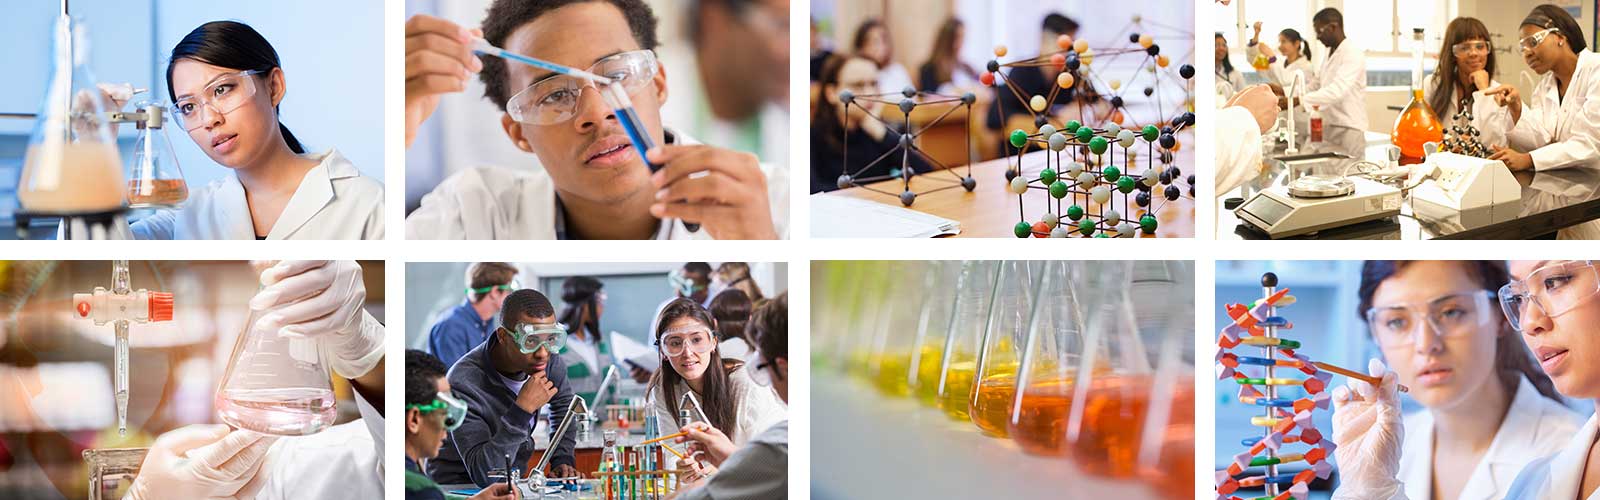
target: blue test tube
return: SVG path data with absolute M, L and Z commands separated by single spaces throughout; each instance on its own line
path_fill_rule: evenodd
M 606 101 L 613 109 L 635 149 L 652 173 L 657 172 L 661 166 L 651 162 L 645 157 L 647 152 L 655 147 L 654 143 L 626 92 L 618 82 L 614 81 L 604 87 L 601 93 Z M 701 228 L 699 224 L 685 221 L 684 226 L 691 232 L 696 232 Z

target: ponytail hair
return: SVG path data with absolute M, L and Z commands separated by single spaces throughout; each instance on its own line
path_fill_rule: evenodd
M 188 34 L 172 49 L 166 75 L 170 101 L 176 101 L 175 89 L 172 84 L 173 64 L 186 59 L 216 66 L 244 71 L 257 71 L 264 75 L 269 75 L 273 69 L 282 69 L 277 52 L 261 34 L 246 24 L 233 21 L 212 21 L 199 26 Z M 297 154 L 306 154 L 305 148 L 279 119 L 278 126 L 283 138 L 290 150 Z
M 1304 59 L 1309 62 L 1312 56 L 1309 44 L 1304 39 L 1302 35 L 1295 29 L 1290 28 L 1282 30 L 1279 35 L 1296 43 L 1300 46 L 1300 51 Z
M 1506 390 L 1509 399 L 1514 398 L 1519 384 L 1518 378 L 1526 378 L 1541 396 L 1557 402 L 1563 401 L 1550 379 L 1536 363 L 1533 356 L 1517 331 L 1512 328 L 1499 307 L 1491 307 L 1490 316 L 1497 326 L 1495 365 L 1497 378 Z M 1372 298 L 1380 284 L 1407 266 L 1410 261 L 1366 261 L 1363 265 L 1359 290 L 1358 316 L 1365 322 L 1365 311 L 1372 306 Z M 1481 289 L 1494 290 L 1511 280 L 1504 261 L 1449 261 L 1460 266 Z

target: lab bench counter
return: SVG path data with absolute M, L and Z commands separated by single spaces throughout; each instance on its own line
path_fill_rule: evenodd
M 960 237 L 1015 238 L 1014 227 L 1019 221 L 1017 195 L 1007 190 L 1006 167 L 1013 159 L 1005 157 L 973 164 L 971 174 L 977 182 L 974 191 L 969 193 L 959 186 L 957 175 L 966 175 L 967 166 L 954 166 L 947 170 L 938 170 L 913 177 L 910 189 L 919 193 L 910 209 L 957 221 L 961 228 Z M 1172 181 L 1184 193 L 1175 201 L 1168 201 L 1157 192 L 1154 201 L 1158 224 L 1156 236 L 1167 238 L 1194 238 L 1195 206 L 1186 179 L 1196 173 L 1193 131 L 1186 130 L 1177 134 L 1180 145 L 1173 164 L 1182 170 L 1183 178 Z M 889 179 L 862 186 L 811 195 L 852 197 L 902 207 L 898 196 L 882 193 L 900 193 L 903 189 L 903 180 Z M 1024 211 L 1030 223 L 1038 221 L 1046 211 L 1049 195 L 1044 189 L 1030 189 L 1024 197 Z M 1037 151 L 1023 155 L 1022 164 L 1029 179 L 1036 179 L 1046 163 L 1048 151 Z M 1133 205 L 1133 194 L 1127 194 L 1131 212 L 1125 217 L 1136 222 L 1144 210 Z M 1140 149 L 1137 172 L 1143 172 L 1146 152 Z M 1119 193 L 1111 201 L 1116 204 L 1123 195 Z
M 1532 239 L 1550 236 L 1562 229 L 1600 218 L 1600 200 L 1594 197 L 1594 186 L 1600 186 L 1600 171 L 1586 168 L 1571 168 L 1540 172 L 1512 172 L 1521 189 L 1521 202 L 1505 204 L 1446 214 L 1422 214 L 1414 210 L 1410 192 L 1404 193 L 1399 215 L 1324 230 L 1288 239 L 1372 239 L 1395 240 L 1458 239 Z M 1227 200 L 1248 200 L 1250 194 L 1270 186 L 1282 186 L 1289 176 L 1280 162 L 1270 162 L 1262 174 L 1246 185 L 1219 196 L 1215 209 L 1218 240 L 1269 239 L 1267 234 L 1243 222 L 1228 206 Z M 1328 127 L 1324 143 L 1310 146 L 1302 136 L 1300 154 L 1334 152 L 1353 157 L 1344 163 L 1315 173 L 1330 174 L 1360 160 L 1387 162 L 1388 136 L 1371 132 L 1361 133 L 1340 127 Z M 1265 156 L 1282 156 L 1284 147 L 1280 144 Z
M 972 423 L 953 421 L 942 412 L 907 398 L 887 398 L 861 381 L 818 369 L 812 373 L 811 494 L 816 499 L 872 498 L 1005 498 L 1010 499 L 1081 498 L 1156 499 L 1150 485 L 1132 480 L 1116 481 L 1080 472 L 1068 459 L 1028 456 L 1010 440 L 983 436 Z M 1192 492 L 1194 477 L 1171 477 L 1170 481 L 1182 481 Z

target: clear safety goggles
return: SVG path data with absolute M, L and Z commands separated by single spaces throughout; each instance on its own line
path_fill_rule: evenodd
M 674 357 L 682 355 L 686 352 L 691 351 L 701 355 L 711 351 L 717 344 L 717 340 L 710 330 L 702 326 L 697 326 L 670 329 L 662 334 L 658 342 L 660 351 L 669 356 Z
M 1480 40 L 1472 40 L 1456 43 L 1451 46 L 1451 53 L 1457 56 L 1462 56 L 1473 52 L 1484 53 L 1490 52 L 1491 48 L 1488 42 Z
M 1513 327 L 1519 332 L 1523 331 L 1523 322 L 1530 311 L 1529 307 L 1536 307 L 1547 317 L 1556 317 L 1566 313 L 1583 303 L 1600 291 L 1600 280 L 1593 261 L 1573 261 L 1548 265 L 1535 270 L 1522 280 L 1515 280 L 1503 286 L 1498 293 L 1502 309 Z
M 587 88 L 599 89 L 592 81 L 569 75 L 552 75 L 536 82 L 511 97 L 506 104 L 507 112 L 515 122 L 533 125 L 551 125 L 566 122 L 575 116 L 583 91 Z M 658 70 L 658 63 L 653 50 L 637 50 L 617 54 L 601 59 L 592 65 L 587 71 L 619 82 L 623 90 L 631 94 L 647 87 L 652 81 Z
M 185 131 L 191 131 L 205 126 L 208 122 L 206 111 L 219 114 L 226 114 L 240 107 L 251 99 L 258 92 L 254 76 L 262 72 L 254 70 L 248 70 L 221 75 L 215 78 L 196 95 L 178 99 L 171 107 L 172 114 Z
M 1435 335 L 1442 339 L 1461 337 L 1495 320 L 1491 300 L 1495 295 L 1488 289 L 1440 296 L 1422 303 L 1388 305 L 1369 308 L 1365 315 L 1370 332 L 1377 343 L 1384 347 L 1407 347 L 1415 344 L 1418 334 L 1424 331 L 1422 325 L 1427 324 Z
M 521 323 L 511 328 L 507 328 L 520 351 L 525 354 L 534 353 L 541 349 L 547 349 L 550 354 L 560 354 L 564 349 L 567 333 L 567 327 L 561 323 L 543 324 L 533 324 Z
M 429 413 L 440 410 L 444 410 L 444 425 L 447 431 L 453 432 L 463 423 L 468 409 L 467 405 L 452 394 L 446 393 L 436 393 L 436 399 L 427 405 L 415 404 L 408 405 L 408 409 L 416 409 L 424 413 Z
M 1519 44 L 1522 50 L 1527 51 L 1531 51 L 1542 43 L 1549 34 L 1559 32 L 1559 29 L 1551 27 L 1535 33 L 1527 37 L 1519 38 Z

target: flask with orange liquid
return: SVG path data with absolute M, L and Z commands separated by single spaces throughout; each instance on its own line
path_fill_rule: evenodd
M 1444 128 L 1442 123 L 1424 99 L 1424 92 L 1422 88 L 1423 69 L 1422 42 L 1424 30 L 1418 27 L 1413 33 L 1413 63 L 1411 93 L 1411 100 L 1401 113 L 1395 123 L 1391 135 L 1391 142 L 1401 150 L 1401 164 L 1409 164 L 1420 163 L 1424 157 L 1423 145 L 1428 142 L 1442 142 Z
M 952 309 L 946 341 L 942 356 L 937 400 L 939 408 L 953 420 L 970 421 L 969 409 L 971 404 L 978 355 L 983 346 L 983 333 L 988 321 L 994 291 L 998 281 L 999 261 L 967 261 L 962 263 L 956 286 L 956 299 Z
M 1037 276 L 1041 275 L 1041 263 L 1028 261 L 1005 261 L 1002 266 L 990 308 L 991 312 L 985 330 L 983 346 L 977 361 L 974 393 L 969 410 L 972 421 L 984 434 L 995 437 L 1007 437 L 1009 420 L 1016 389 L 1016 371 L 1021 357 L 1020 348 L 1023 344 Z
M 1017 386 L 1020 392 L 1015 396 L 1007 429 L 1010 436 L 1024 452 L 1036 455 L 1061 456 L 1066 454 L 1064 438 L 1080 354 L 1083 348 L 1083 323 L 1078 293 L 1095 294 L 1103 291 L 1104 273 L 1091 272 L 1099 263 L 1052 261 L 1045 264 L 1039 293 L 1034 297 L 1022 358 L 1017 373 Z

